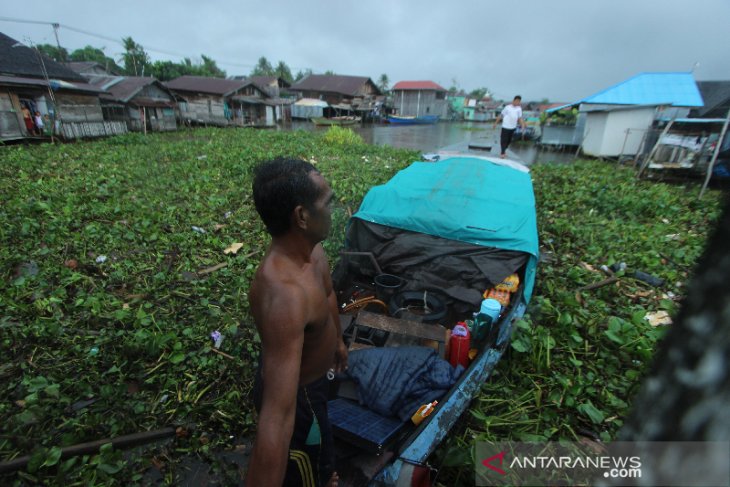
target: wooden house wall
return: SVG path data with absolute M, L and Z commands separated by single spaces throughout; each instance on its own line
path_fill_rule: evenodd
M 55 96 L 56 100 L 58 116 L 63 123 L 86 122 L 103 122 L 103 116 L 101 107 L 98 96 L 82 95 L 75 94 L 57 93 Z
M 140 132 L 145 130 L 143 122 L 143 114 L 147 116 L 147 125 L 146 129 L 149 131 L 169 131 L 178 129 L 174 109 L 161 107 L 147 107 L 144 109 L 133 106 L 126 107 L 127 115 L 127 124 L 130 131 L 136 131 Z
M 436 115 L 442 117 L 446 117 L 448 113 L 448 102 L 445 97 L 439 98 L 436 91 L 420 91 L 420 101 L 419 99 L 419 90 L 400 90 L 395 92 L 395 95 L 393 104 L 399 115 L 404 116 L 413 116 Z
M 186 100 L 180 107 L 180 115 L 183 121 L 188 121 L 224 125 L 228 123 L 225 114 L 224 101 L 222 97 L 213 95 L 200 95 L 183 95 Z
M 141 91 L 134 96 L 137 97 L 143 97 L 145 98 L 163 102 L 169 102 L 174 103 L 174 98 L 170 94 L 154 84 L 149 85 L 144 87 Z
M 16 95 L 10 91 L 0 90 L 0 140 L 5 140 L 25 137 L 25 127 L 21 114 L 19 101 Z

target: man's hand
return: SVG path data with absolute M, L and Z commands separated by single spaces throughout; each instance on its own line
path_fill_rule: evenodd
M 334 363 L 335 372 L 339 373 L 343 372 L 347 369 L 348 365 L 348 351 L 346 346 L 342 340 L 340 340 L 336 350 L 335 355 L 335 365 Z

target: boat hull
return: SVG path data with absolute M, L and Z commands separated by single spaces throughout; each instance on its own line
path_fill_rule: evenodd
M 414 117 L 408 117 L 390 116 L 387 118 L 389 123 L 393 124 L 404 125 L 412 125 L 433 124 L 438 123 L 439 117 L 435 115 L 426 115 L 428 116 Z
M 361 117 L 337 117 L 333 118 L 317 117 L 312 117 L 311 120 L 315 125 L 320 126 L 330 126 L 337 125 L 342 126 L 353 125 L 357 124 L 361 121 Z

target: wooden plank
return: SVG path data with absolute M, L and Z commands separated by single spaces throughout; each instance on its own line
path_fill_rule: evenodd
M 444 343 L 446 329 L 442 326 L 438 324 L 426 324 L 412 321 L 393 318 L 378 314 L 365 311 L 361 311 L 357 316 L 356 320 L 356 324 L 360 326 L 366 326 L 386 331 Z

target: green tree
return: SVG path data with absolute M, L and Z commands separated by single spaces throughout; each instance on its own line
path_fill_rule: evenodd
M 274 70 L 270 62 L 266 59 L 267 58 L 263 56 L 259 58 L 256 66 L 255 66 L 250 75 L 253 76 L 274 76 L 275 74 Z
M 34 46 L 44 55 L 58 62 L 64 62 L 69 60 L 69 56 L 68 52 L 65 48 L 61 47 L 60 50 L 57 46 L 49 44 L 39 44 Z
M 384 94 L 388 92 L 389 86 L 389 78 L 387 74 L 383 73 L 379 78 L 378 83 L 378 87 L 380 91 Z
M 291 70 L 287 64 L 283 61 L 279 61 L 275 69 L 275 76 L 283 79 L 289 83 L 293 83 L 293 78 Z
M 201 54 L 202 63 L 199 67 L 199 75 L 204 76 L 224 78 L 226 77 L 226 73 L 218 67 L 215 61 L 211 58 Z
M 476 89 L 475 89 L 470 92 L 469 95 L 470 98 L 482 99 L 483 98 L 488 94 L 490 93 L 487 87 L 481 87 Z
M 295 82 L 298 82 L 305 78 L 313 73 L 311 69 L 310 68 L 306 68 L 306 69 L 298 71 L 294 79 Z
M 185 63 L 175 63 L 171 61 L 156 61 L 149 67 L 149 74 L 161 81 L 168 81 L 187 74 L 192 74 L 192 66 L 188 67 Z
M 123 65 L 125 74 L 135 76 L 142 76 L 146 70 L 149 75 L 149 70 L 150 60 L 142 45 L 135 42 L 131 36 L 122 39 L 125 51 L 121 58 Z
M 451 83 L 451 85 L 448 91 L 450 94 L 454 94 L 458 92 L 459 90 L 459 88 L 458 83 L 456 78 L 452 78 Z
M 88 45 L 83 48 L 74 50 L 69 56 L 71 61 L 80 62 L 96 62 L 105 68 L 108 72 L 116 74 L 122 72 L 122 68 L 118 66 L 113 59 L 105 55 L 104 48 L 98 48 Z
M 325 71 L 324 75 L 330 76 L 334 76 L 337 74 L 332 70 L 328 70 L 326 71 Z

